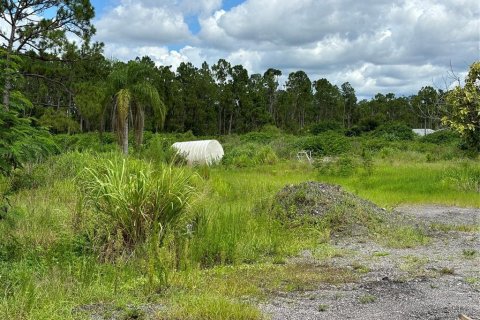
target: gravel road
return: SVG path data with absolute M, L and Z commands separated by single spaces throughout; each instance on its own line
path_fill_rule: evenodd
M 265 313 L 273 319 L 426 319 L 457 319 L 459 314 L 464 314 L 474 319 L 480 319 L 480 241 L 478 232 L 442 231 L 429 231 L 431 239 L 429 245 L 404 249 L 394 249 L 383 247 L 370 240 L 351 238 L 344 238 L 336 241 L 335 246 L 351 253 L 344 256 L 332 258 L 328 263 L 335 267 L 361 268 L 365 270 L 358 282 L 336 286 L 320 285 L 316 291 L 278 294 L 267 303 L 260 306 Z M 467 226 L 478 225 L 480 221 L 480 209 L 471 209 L 435 206 L 409 206 L 397 208 L 400 213 L 410 215 L 410 221 L 416 224 L 439 224 L 451 226 Z M 306 255 L 309 259 L 313 259 L 311 255 Z

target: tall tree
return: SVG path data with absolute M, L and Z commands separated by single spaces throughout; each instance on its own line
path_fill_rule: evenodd
M 306 118 L 307 112 L 311 107 L 313 98 L 312 85 L 310 79 L 304 71 L 297 71 L 289 74 L 288 80 L 286 83 L 286 92 L 290 98 L 292 111 L 291 109 L 293 119 L 296 119 L 298 127 L 303 128 L 305 125 L 307 117 Z
M 88 40 L 95 30 L 91 22 L 94 16 L 94 10 L 89 0 L 1 0 L 0 5 L 0 18 L 7 23 L 8 29 L 6 33 L 0 33 L 0 37 L 5 41 L 3 45 L 5 51 L 7 64 L 13 54 L 19 54 L 26 50 L 33 50 L 39 52 L 54 51 L 66 42 L 66 34 L 69 32 L 75 34 L 84 40 Z M 11 70 L 6 70 L 3 97 L 3 104 L 8 109 L 10 102 L 10 95 L 15 75 Z M 44 14 L 52 17 L 43 17 Z M 52 16 L 51 12 L 55 12 Z
M 316 121 L 325 120 L 340 120 L 338 109 L 341 96 L 340 91 L 336 85 L 332 85 L 327 79 L 323 78 L 316 81 L 314 81 L 313 85 L 315 93 L 314 94 L 315 111 Z
M 216 104 L 217 109 L 218 131 L 219 134 L 226 134 L 226 110 L 230 109 L 233 103 L 233 99 L 231 89 L 231 64 L 227 61 L 223 59 L 219 59 L 217 63 L 212 66 L 212 70 L 219 89 L 218 100 Z
M 348 128 L 350 128 L 352 125 L 353 116 L 357 102 L 357 98 L 355 94 L 355 90 L 354 89 L 349 82 L 346 82 L 341 85 L 341 93 L 343 98 L 344 106 L 344 126 Z
M 279 83 L 278 84 L 278 79 L 282 74 L 281 70 L 270 68 L 264 73 L 263 77 L 265 85 L 268 102 L 268 110 L 273 120 L 276 124 L 276 119 L 275 100 Z
M 416 96 L 412 97 L 412 106 L 414 111 L 423 121 L 422 125 L 424 129 L 430 128 L 431 129 L 436 128 L 436 125 L 439 124 L 441 116 L 439 108 L 438 99 L 438 93 L 435 88 L 429 86 L 425 86 L 420 89 Z

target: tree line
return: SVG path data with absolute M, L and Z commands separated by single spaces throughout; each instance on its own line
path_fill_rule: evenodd
M 271 68 L 262 73 L 251 74 L 241 65 L 234 65 L 222 58 L 210 66 L 205 62 L 199 67 L 184 61 L 174 70 L 169 66 L 158 66 L 147 56 L 126 62 L 108 60 L 103 53 L 103 44 L 90 42 L 95 29 L 91 22 L 94 12 L 89 0 L 55 0 L 25 1 L 1 0 L 1 17 L 10 27 L 10 32 L 2 35 L 3 41 L 0 53 L 1 81 L 4 110 L 15 109 L 20 117 L 29 118 L 35 124 L 46 127 L 53 133 L 72 133 L 94 131 L 118 131 L 121 142 L 125 140 L 130 128 L 134 130 L 136 143 L 141 144 L 144 130 L 171 132 L 191 131 L 196 135 L 217 135 L 240 134 L 259 129 L 266 125 L 274 125 L 286 132 L 299 133 L 308 131 L 310 126 L 322 122 L 338 123 L 353 134 L 370 130 L 379 124 L 387 122 L 402 122 L 412 127 L 437 129 L 442 123 L 451 124 L 446 119 L 449 115 L 447 105 L 461 100 L 447 99 L 447 92 L 428 86 L 421 88 L 418 93 L 407 97 L 379 93 L 369 100 L 358 100 L 354 87 L 348 81 L 337 86 L 325 78 L 312 79 L 303 71 L 291 72 L 282 86 L 278 83 L 283 71 Z M 67 33 L 74 33 L 82 39 L 80 46 L 68 40 Z M 44 12 L 57 12 L 49 18 L 34 19 Z M 476 129 L 479 125 L 473 120 Z

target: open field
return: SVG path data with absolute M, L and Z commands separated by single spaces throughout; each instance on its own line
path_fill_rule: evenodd
M 174 185 L 176 177 L 185 177 L 195 189 L 180 220 L 169 223 L 174 227 L 158 231 L 162 246 L 153 245 L 148 240 L 131 250 L 116 251 L 121 245 L 105 223 L 104 210 L 88 199 L 92 180 L 83 168 L 91 168 L 100 180 L 106 167 L 116 172 L 123 160 L 115 153 L 68 152 L 27 168 L 2 181 L 11 189 L 1 221 L 0 268 L 2 296 L 0 315 L 10 319 L 265 319 L 328 318 L 334 314 L 350 314 L 354 319 L 389 311 L 388 306 L 399 298 L 406 303 L 398 305 L 398 320 L 404 315 L 446 319 L 458 312 L 479 316 L 474 301 L 479 299 L 478 242 L 480 198 L 476 176 L 480 170 L 478 161 L 465 158 L 432 161 L 422 152 L 407 151 L 373 155 L 367 163 L 359 158 L 358 163 L 329 162 L 328 166 L 279 157 L 269 163 L 234 162 L 214 167 L 171 167 L 170 188 L 182 188 Z M 311 224 L 300 221 L 286 222 L 272 214 L 276 195 L 285 185 L 294 185 L 307 180 L 341 185 L 346 189 L 387 209 L 380 221 L 369 213 L 340 204 L 325 222 Z M 136 201 L 140 190 L 147 190 L 160 163 L 145 152 L 125 162 L 128 170 L 139 170 L 137 178 L 107 192 Z M 348 235 L 337 230 L 356 226 L 356 216 L 367 221 L 360 234 Z M 433 306 L 437 307 L 432 314 L 424 313 Z M 442 302 L 451 308 L 443 313 Z M 109 179 L 111 189 L 116 187 L 115 181 Z M 118 206 L 109 209 L 121 213 Z M 400 206 L 399 214 L 391 210 Z

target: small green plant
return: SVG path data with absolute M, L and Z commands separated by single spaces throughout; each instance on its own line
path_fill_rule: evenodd
M 328 305 L 324 304 L 320 304 L 318 307 L 318 311 L 320 312 L 324 312 L 328 310 Z
M 366 294 L 359 297 L 358 300 L 361 304 L 366 304 L 375 302 L 377 298 L 376 297 L 376 296 L 370 294 Z
M 472 259 L 474 257 L 478 254 L 477 250 L 473 249 L 463 249 L 462 253 L 464 257 L 468 259 Z

